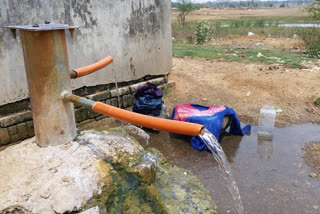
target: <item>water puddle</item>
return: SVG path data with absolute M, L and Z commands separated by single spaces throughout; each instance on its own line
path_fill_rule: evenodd
M 320 26 L 320 24 L 279 24 L 278 27 L 314 27 L 319 28 Z
M 312 171 L 303 161 L 303 148 L 307 142 L 320 140 L 320 126 L 313 124 L 304 124 L 283 128 L 276 128 L 272 139 L 264 139 L 257 136 L 257 128 L 253 126 L 252 135 L 243 137 L 237 136 L 232 136 L 223 138 L 221 145 L 225 153 L 240 191 L 244 209 L 243 213 L 253 214 L 266 213 L 274 214 L 279 213 L 283 214 L 320 213 L 319 207 L 320 203 L 320 184 L 319 180 L 308 176 Z M 183 138 L 165 132 L 151 133 L 150 146 L 157 148 L 165 155 L 170 163 L 190 170 L 199 177 L 202 182 L 210 192 L 213 199 L 217 204 L 221 213 L 237 213 L 231 196 L 229 192 L 224 178 L 221 174 L 218 163 L 212 159 L 212 155 L 208 152 L 204 151 L 200 152 L 192 148 L 189 143 L 190 137 Z

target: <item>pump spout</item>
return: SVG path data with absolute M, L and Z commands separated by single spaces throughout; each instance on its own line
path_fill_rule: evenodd
M 93 64 L 79 68 L 75 69 L 70 72 L 70 77 L 73 79 L 80 77 L 85 76 L 92 73 L 105 67 L 113 62 L 113 58 L 110 56 L 107 57 Z
M 77 105 L 83 106 L 101 114 L 113 117 L 126 122 L 145 127 L 165 131 L 180 134 L 198 136 L 196 135 L 201 135 L 204 129 L 203 125 L 185 122 L 176 121 L 172 120 L 165 119 L 144 115 L 121 109 L 99 102 L 95 102 L 91 100 L 74 95 L 66 92 L 63 96 L 63 100 L 71 102 Z

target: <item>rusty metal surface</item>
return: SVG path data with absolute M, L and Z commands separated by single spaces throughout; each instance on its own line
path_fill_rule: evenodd
M 77 105 L 79 105 L 85 107 L 89 109 L 92 109 L 93 105 L 97 102 L 88 99 L 77 96 L 70 93 L 65 93 L 67 94 L 64 94 L 63 98 L 66 102 L 67 101 L 71 102 Z
M 44 31 L 59 30 L 74 29 L 79 28 L 78 26 L 63 24 L 36 24 L 34 25 L 19 25 L 5 26 L 5 28 L 12 29 L 24 30 L 33 31 Z
M 73 103 L 65 102 L 61 99 L 61 94 L 64 90 L 71 93 L 71 85 L 67 49 L 65 35 L 65 30 L 53 30 L 39 31 L 21 30 L 21 38 L 25 63 L 30 99 L 32 109 L 35 132 L 38 143 L 42 147 L 66 143 L 74 138 L 76 134 L 75 120 L 74 118 Z

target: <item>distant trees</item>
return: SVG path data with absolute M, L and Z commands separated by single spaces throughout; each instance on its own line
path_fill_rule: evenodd
M 178 0 L 176 4 L 177 9 L 179 12 L 177 17 L 178 21 L 182 27 L 183 28 L 184 28 L 186 20 L 186 16 L 193 10 L 193 5 L 190 0 Z
M 267 2 L 263 5 L 266 7 L 268 7 L 273 8 L 274 6 L 273 2 Z

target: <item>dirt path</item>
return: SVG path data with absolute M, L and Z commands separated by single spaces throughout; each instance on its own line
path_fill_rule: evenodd
M 212 19 L 216 20 L 227 19 L 235 19 L 241 17 L 268 17 L 275 16 L 279 17 L 298 16 L 307 16 L 308 14 L 302 10 L 302 6 L 301 8 L 297 7 L 291 7 L 289 8 L 268 8 L 246 9 L 230 9 L 232 8 L 226 9 L 227 8 L 221 9 L 209 9 L 205 8 L 198 10 L 196 10 L 191 13 L 187 16 L 187 20 L 189 21 L 200 20 L 207 20 Z M 177 20 L 177 16 L 178 12 L 173 10 L 172 15 L 173 23 Z
M 303 71 L 299 69 L 292 69 L 276 66 L 251 63 L 223 62 L 209 61 L 204 59 L 178 58 L 173 58 L 173 67 L 169 79 L 176 82 L 175 88 L 171 90 L 165 98 L 165 104 L 171 109 L 177 104 L 182 104 L 191 103 L 205 105 L 225 105 L 234 108 L 242 122 L 258 124 L 260 108 L 266 104 L 274 105 L 276 109 L 283 109 L 284 113 L 278 113 L 277 117 L 276 126 L 282 127 L 293 124 L 316 122 L 320 122 L 320 108 L 313 104 L 315 98 L 320 96 L 320 73 L 314 72 Z

